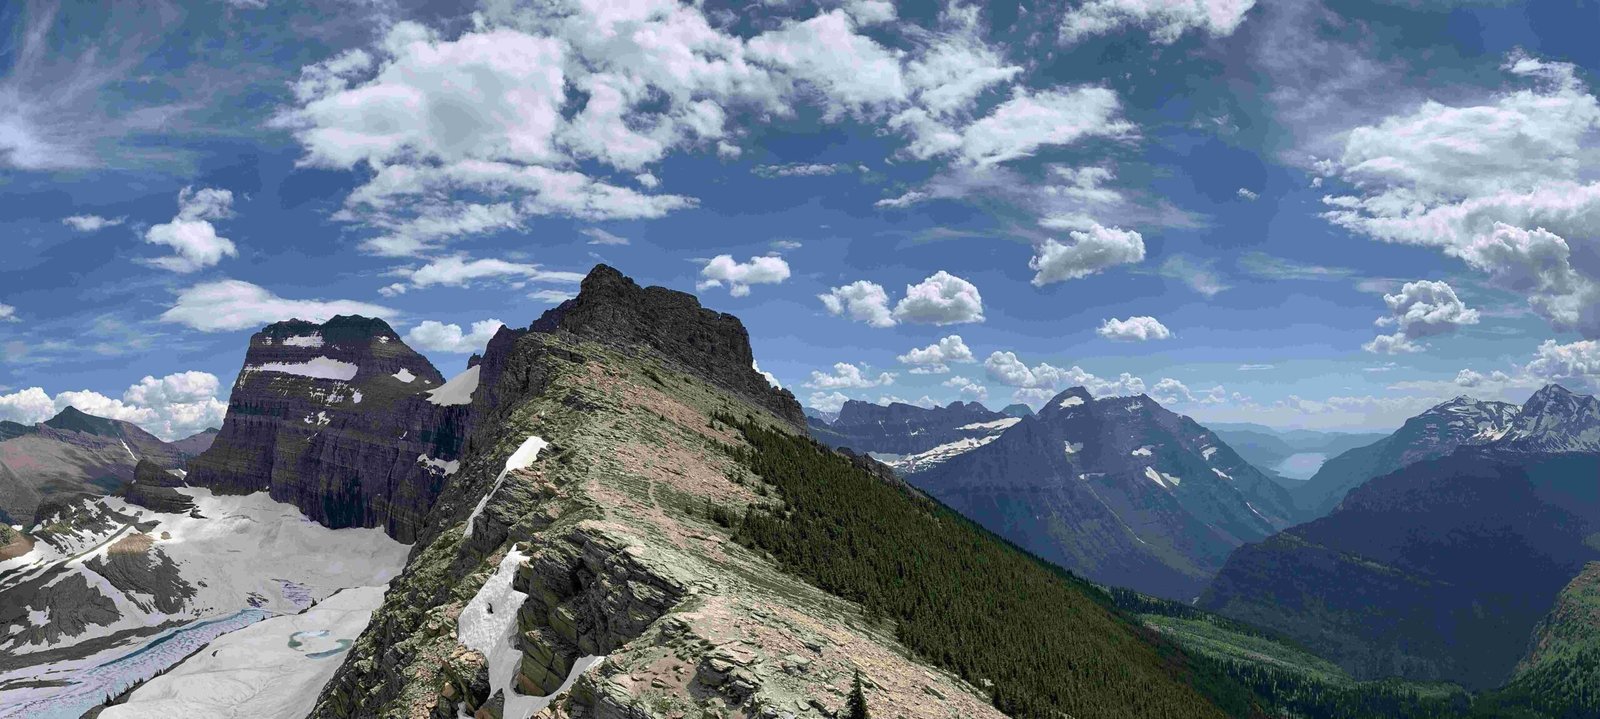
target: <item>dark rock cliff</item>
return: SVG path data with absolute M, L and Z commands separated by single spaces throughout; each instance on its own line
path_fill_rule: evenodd
M 340 315 L 321 325 L 298 320 L 275 323 L 252 336 L 244 366 L 234 386 L 223 427 L 208 450 L 190 462 L 189 483 L 228 493 L 270 492 L 272 498 L 292 504 L 328 527 L 381 527 L 399 541 L 412 542 L 444 484 L 448 462 L 458 459 L 468 415 L 467 404 L 436 404 L 429 395 L 445 381 L 431 363 L 404 344 L 388 324 L 378 319 Z
M 858 451 L 894 454 L 914 454 L 963 439 L 983 437 L 993 433 L 995 429 L 979 425 L 1006 419 L 1007 415 L 992 411 L 977 402 L 965 403 L 957 401 L 943 407 L 925 408 L 898 402 L 885 406 L 851 399 L 843 405 L 836 420 L 826 425 L 826 431 L 815 432 L 817 440 L 836 447 L 843 446 Z

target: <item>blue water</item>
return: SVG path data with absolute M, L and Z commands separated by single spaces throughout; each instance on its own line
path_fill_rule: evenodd
M 67 679 L 73 683 L 65 686 L 28 690 L 26 700 L 0 708 L 0 716 L 46 719 L 76 719 L 93 707 L 174 665 L 218 637 L 267 618 L 270 613 L 257 609 L 247 609 L 224 617 L 193 622 L 156 636 L 137 649 L 89 669 L 67 673 L 62 677 L 46 675 L 40 679 Z
M 1308 479 L 1316 473 L 1327 459 L 1327 455 L 1323 453 L 1301 453 L 1289 456 L 1273 469 L 1280 475 L 1294 479 Z

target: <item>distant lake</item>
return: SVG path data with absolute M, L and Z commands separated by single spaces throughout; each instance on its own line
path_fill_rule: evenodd
M 1294 479 L 1308 479 L 1313 476 L 1326 460 L 1328 455 L 1321 453 L 1300 453 L 1289 456 L 1273 469 L 1279 474 Z

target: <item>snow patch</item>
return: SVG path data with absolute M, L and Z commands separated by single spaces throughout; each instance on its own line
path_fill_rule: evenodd
M 1061 408 L 1068 408 L 1076 406 L 1080 406 L 1084 404 L 1084 400 L 1081 396 L 1073 395 L 1062 400 L 1057 406 Z
M 49 623 L 50 615 L 48 606 L 42 610 L 35 610 L 30 607 L 28 613 L 28 621 L 34 626 L 44 626 Z
M 441 406 L 464 405 L 471 403 L 473 394 L 478 387 L 480 366 L 473 366 L 452 378 L 443 385 L 428 392 L 428 402 Z
M 283 340 L 283 344 L 289 346 L 315 348 L 319 348 L 323 346 L 324 342 L 319 332 L 314 334 L 289 337 Z
M 1212 471 L 1219 477 L 1223 479 L 1232 481 L 1234 478 L 1220 469 L 1212 468 Z
M 1163 479 L 1163 475 L 1157 471 L 1152 467 L 1147 466 L 1144 470 L 1144 476 L 1161 487 L 1171 489 Z
M 359 403 L 363 400 L 363 396 L 360 390 L 353 390 L 353 403 Z
M 429 468 L 430 471 L 436 471 L 442 474 L 442 476 L 450 476 L 458 471 L 460 464 L 460 460 L 453 460 L 447 461 L 428 457 L 426 454 L 419 454 L 417 461 Z
M 1208 446 L 1202 450 L 1202 458 L 1209 461 L 1214 454 L 1218 451 L 1216 447 L 1212 447 Z
M 406 368 L 403 367 L 392 375 L 395 378 L 404 383 L 409 383 L 415 380 L 417 377 Z
M 553 694 L 542 697 L 523 696 L 515 687 L 515 677 L 523 655 L 517 644 L 517 613 L 527 595 L 514 589 L 511 584 L 518 568 L 527 556 L 513 549 L 502 559 L 495 572 L 462 611 L 458 620 L 457 640 L 465 647 L 479 651 L 488 660 L 491 697 L 496 690 L 503 692 L 504 704 L 503 719 L 526 719 L 548 707 L 551 702 L 566 692 L 581 675 L 602 661 L 604 656 L 588 655 L 575 661 L 569 674 Z
M 993 430 L 1002 431 L 1020 422 L 1022 418 L 1016 417 L 1007 417 L 991 421 L 972 423 L 958 427 L 959 430 L 968 430 L 972 431 L 983 430 Z
M 888 465 L 897 470 L 907 473 L 922 471 L 942 463 L 954 457 L 981 447 L 999 438 L 1000 434 L 992 434 L 988 436 L 964 438 L 892 461 L 885 461 Z
M 489 490 L 480 500 L 468 518 L 464 530 L 464 537 L 471 537 L 476 520 L 485 507 L 488 501 L 500 488 L 510 471 L 525 469 L 532 465 L 539 453 L 549 443 L 537 436 L 529 436 L 508 459 Z
M 1129 454 L 1132 456 L 1141 456 L 1148 457 L 1153 455 L 1151 446 L 1146 445 L 1134 450 Z
M 1070 456 L 1079 453 L 1084 447 L 1084 443 L 1079 442 L 1064 441 L 1064 453 Z
M 245 367 L 244 372 L 262 371 L 282 373 L 321 379 L 331 379 L 349 382 L 358 373 L 358 367 L 354 364 L 332 359 L 324 356 L 320 356 L 304 362 L 298 363 L 275 362 Z
M 124 449 L 128 454 L 132 460 L 136 463 L 138 462 L 138 458 L 127 444 L 126 441 L 120 440 L 119 441 Z

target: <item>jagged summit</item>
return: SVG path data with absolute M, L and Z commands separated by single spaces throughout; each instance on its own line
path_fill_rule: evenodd
M 42 424 L 53 429 L 78 432 L 105 437 L 122 437 L 122 429 L 117 421 L 88 414 L 70 405 Z
M 802 428 L 807 424 L 803 412 L 791 391 L 773 388 L 754 368 L 754 358 L 747 330 L 737 317 L 702 307 L 695 295 L 658 286 L 642 287 L 609 265 L 597 264 L 581 283 L 579 295 L 547 311 L 528 328 L 533 333 L 568 332 L 583 338 L 617 346 L 643 346 L 691 371 L 747 398 Z
M 1531 452 L 1600 452 L 1600 401 L 1593 396 L 1576 394 L 1558 384 L 1549 384 L 1534 393 L 1512 420 L 1504 433 L 1493 445 L 1497 449 Z
M 389 324 L 381 319 L 355 315 L 338 315 L 323 323 L 294 319 L 269 324 L 251 337 L 244 370 L 268 370 L 289 374 L 359 382 L 382 375 L 409 374 L 437 387 L 444 379 L 428 360 L 407 346 Z

